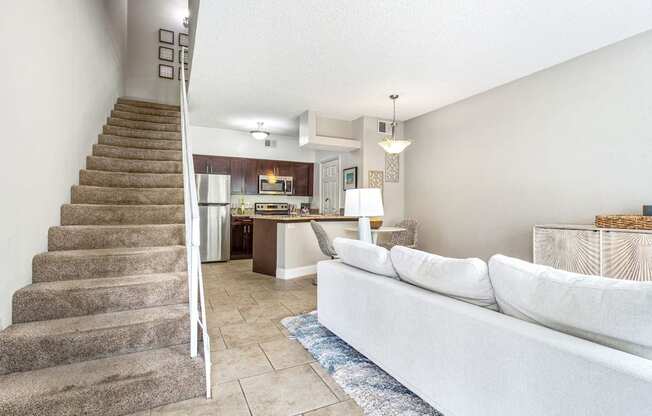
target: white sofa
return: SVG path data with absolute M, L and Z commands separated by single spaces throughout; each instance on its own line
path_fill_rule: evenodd
M 392 278 L 379 275 L 334 260 L 319 262 L 318 267 L 318 318 L 321 323 L 437 409 L 449 416 L 652 416 L 652 361 L 487 309 L 438 294 Z

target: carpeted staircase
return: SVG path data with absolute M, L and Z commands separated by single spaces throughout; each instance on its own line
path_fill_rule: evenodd
M 33 284 L 17 291 L 13 298 L 13 324 L 0 333 L 0 415 L 87 415 L 118 416 L 205 394 L 204 366 L 202 358 L 191 359 L 189 355 L 189 331 L 188 294 L 184 240 L 184 221 L 179 107 L 120 98 L 79 176 L 79 184 L 71 188 L 71 203 L 61 206 L 61 225 L 50 228 L 48 235 L 48 251 L 35 256 L 32 264 Z

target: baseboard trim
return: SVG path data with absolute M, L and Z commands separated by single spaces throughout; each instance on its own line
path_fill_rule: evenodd
M 312 265 L 308 266 L 287 269 L 283 268 L 276 268 L 276 278 L 286 280 L 293 279 L 310 275 L 316 274 L 317 270 L 317 265 Z

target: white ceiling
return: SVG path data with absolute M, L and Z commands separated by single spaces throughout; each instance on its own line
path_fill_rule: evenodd
M 363 115 L 391 118 L 390 93 L 399 92 L 398 119 L 405 120 L 460 100 L 652 28 L 652 0 L 643 0 L 294 0 L 223 0 L 200 2 L 190 92 L 191 122 L 198 125 L 250 130 L 261 120 L 275 134 L 297 135 L 297 116 L 306 109 L 314 110 L 324 116 L 351 120 Z

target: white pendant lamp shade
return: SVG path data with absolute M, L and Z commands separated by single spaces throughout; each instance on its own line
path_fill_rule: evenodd
M 391 126 L 392 130 L 391 135 L 386 137 L 378 143 L 382 147 L 386 153 L 395 154 L 399 154 L 409 146 L 413 142 L 406 139 L 396 139 L 396 128 L 397 124 L 396 119 L 396 101 L 399 97 L 396 93 L 389 96 L 393 103 L 393 120 Z
M 360 188 L 356 189 L 350 189 L 346 191 L 345 198 L 345 216 L 370 217 L 384 216 L 381 190 L 377 188 Z
M 257 140 L 264 140 L 268 137 L 270 133 L 266 131 L 263 130 L 263 122 L 258 122 L 257 124 L 258 126 L 256 130 L 254 130 L 250 131 L 250 134 Z
M 413 143 L 409 140 L 397 139 L 386 138 L 378 143 L 384 150 L 386 153 L 395 154 L 401 153 L 407 147 Z

